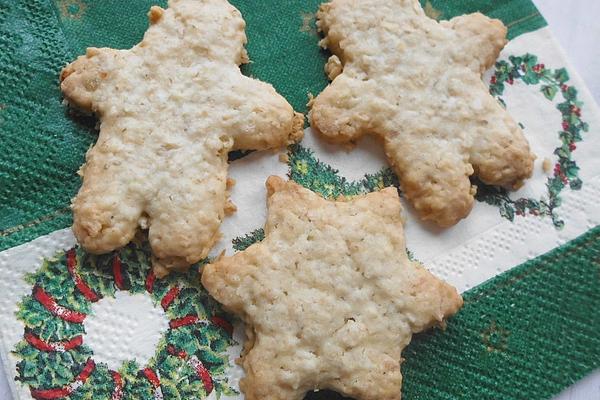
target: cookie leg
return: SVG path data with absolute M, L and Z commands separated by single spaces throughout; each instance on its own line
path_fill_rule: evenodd
M 392 161 L 394 169 L 400 180 L 402 191 L 422 219 L 433 222 L 442 227 L 452 226 L 469 213 L 473 205 L 474 193 L 469 177 L 473 172 L 473 168 L 461 154 L 465 153 L 459 148 L 452 148 L 452 145 L 444 141 L 435 142 L 433 139 L 425 137 L 414 138 L 406 140 L 386 141 L 386 152 L 388 159 Z
M 483 182 L 489 184 L 515 188 L 521 187 L 523 181 L 531 176 L 535 157 L 530 151 L 529 145 L 522 132 L 514 120 L 507 115 L 499 104 L 494 104 L 495 115 L 486 115 L 479 131 L 472 144 L 470 159 L 476 173 Z M 495 102 L 492 98 L 488 101 Z
M 149 203 L 147 210 L 149 218 L 149 239 L 153 252 L 156 257 L 154 265 L 157 275 L 162 276 L 166 275 L 169 269 L 182 269 L 206 257 L 218 237 L 218 229 L 223 218 L 226 198 L 226 179 L 227 163 L 224 155 L 219 155 L 211 159 L 209 153 L 211 149 L 199 148 L 197 153 L 207 152 L 196 160 L 174 154 L 169 165 L 163 165 L 169 171 L 162 175 L 160 179 L 156 179 L 156 193 Z
M 105 253 L 119 248 L 127 244 L 134 237 L 142 211 L 141 202 L 134 193 L 128 190 L 127 186 L 118 184 L 119 179 L 114 178 L 120 174 L 116 170 L 114 175 L 110 178 L 103 175 L 86 174 L 83 185 L 73 202 L 73 231 L 80 244 L 88 251 L 94 253 Z

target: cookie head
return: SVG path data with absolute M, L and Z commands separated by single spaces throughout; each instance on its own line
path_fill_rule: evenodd
M 243 76 L 238 65 L 247 62 L 245 24 L 238 10 L 224 0 L 170 0 L 168 10 L 153 6 L 149 13 L 150 26 L 139 44 L 128 50 L 89 48 L 85 54 L 64 68 L 61 75 L 61 88 L 66 99 L 74 106 L 97 115 L 100 120 L 100 132 L 97 143 L 87 152 L 85 164 L 82 168 L 83 184 L 73 202 L 74 221 L 73 230 L 80 243 L 89 251 L 96 253 L 107 252 L 128 244 L 139 228 L 148 229 L 149 240 L 154 254 L 156 274 L 163 275 L 171 268 L 183 268 L 205 257 L 216 240 L 226 201 L 227 154 L 230 150 L 275 148 L 299 140 L 302 134 L 302 116 L 296 115 L 289 104 L 268 84 Z
M 442 322 L 460 308 L 463 300 L 453 287 L 435 277 L 418 263 L 410 261 L 406 254 L 399 197 L 396 189 L 392 188 L 342 201 L 329 201 L 294 183 L 271 177 L 267 183 L 269 195 L 265 239 L 230 257 L 224 257 L 204 268 L 201 281 L 214 298 L 245 321 L 248 338 L 240 361 L 247 375 L 239 384 L 247 400 L 301 400 L 306 392 L 318 389 L 330 389 L 358 400 L 391 400 L 400 398 L 402 378 L 400 368 L 402 349 L 410 342 L 412 334 Z
M 492 20 L 479 13 L 457 17 L 440 23 L 427 17 L 416 0 L 334 0 L 321 6 L 317 23 L 324 36 L 321 44 L 334 53 L 325 68 L 333 81 L 314 101 L 311 113 L 311 126 L 333 142 L 355 141 L 365 134 L 373 134 L 380 137 L 391 165 L 399 177 L 403 191 L 421 218 L 445 227 L 453 225 L 468 214 L 472 207 L 475 191 L 468 178 L 475 173 L 485 183 L 517 188 L 532 172 L 534 158 L 519 126 L 490 94 L 481 79 L 481 74 L 492 65 L 506 42 L 506 27 L 498 20 Z

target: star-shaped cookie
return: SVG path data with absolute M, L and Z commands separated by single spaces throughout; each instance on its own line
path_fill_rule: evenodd
M 241 360 L 246 376 L 239 384 L 247 400 L 301 400 L 306 392 L 318 389 L 331 389 L 359 400 L 398 400 L 401 392 L 401 351 L 410 342 L 412 334 L 441 323 L 461 307 L 462 298 L 453 287 L 436 278 L 418 263 L 409 260 L 406 253 L 401 216 L 401 206 L 396 189 L 391 188 L 342 201 L 329 201 L 296 184 L 271 176 L 267 181 L 268 199 L 268 217 L 265 227 L 265 239 L 230 257 L 224 257 L 204 267 L 202 282 L 213 297 L 244 320 L 248 337 Z
M 332 82 L 314 101 L 311 113 L 311 126 L 331 141 L 342 142 L 355 141 L 365 134 L 375 134 L 382 139 L 388 159 L 399 177 L 403 191 L 422 219 L 432 221 L 443 227 L 451 226 L 470 213 L 476 188 L 471 185 L 469 178 L 474 173 L 487 184 L 516 188 L 531 175 L 534 157 L 520 127 L 491 95 L 481 79 L 481 74 L 493 64 L 506 43 L 506 27 L 498 20 L 492 20 L 479 13 L 461 16 L 439 23 L 426 16 L 417 0 L 334 0 L 322 5 L 317 15 L 318 26 L 325 36 L 321 43 L 334 53 L 326 67 Z
M 104 253 L 123 246 L 131 240 L 139 227 L 149 230 L 148 236 L 155 258 L 155 271 L 162 276 L 171 268 L 182 268 L 205 257 L 218 236 L 218 228 L 224 214 L 228 152 L 237 149 L 264 149 L 282 146 L 301 139 L 302 133 L 302 118 L 272 86 L 242 75 L 238 65 L 248 61 L 245 49 L 245 23 L 239 11 L 224 0 L 171 0 L 167 10 L 155 6 L 149 11 L 150 26 L 139 44 L 128 50 L 89 48 L 86 54 L 63 69 L 61 76 L 61 89 L 70 103 L 86 111 L 95 113 L 101 121 L 98 142 L 88 153 L 82 170 L 83 184 L 73 203 L 74 221 L 73 230 L 80 243 L 91 253 Z

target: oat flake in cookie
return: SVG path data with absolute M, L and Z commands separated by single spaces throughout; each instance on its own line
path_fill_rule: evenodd
M 489 93 L 480 75 L 493 64 L 506 42 L 506 27 L 498 20 L 492 20 L 479 13 L 461 16 L 439 23 L 425 15 L 417 0 L 334 0 L 322 5 L 317 15 L 318 26 L 325 36 L 321 44 L 333 52 L 326 68 L 333 82 L 315 99 L 311 114 L 312 127 L 329 139 L 336 142 L 354 141 L 367 133 L 378 135 L 382 139 L 388 159 L 399 177 L 403 191 L 421 218 L 445 227 L 453 225 L 470 213 L 476 188 L 471 186 L 469 176 L 476 174 L 484 183 L 517 189 L 532 173 L 534 157 L 520 128 L 507 112 Z
M 74 222 L 73 229 L 79 242 L 91 253 L 104 253 L 126 245 L 140 227 L 147 228 L 157 274 L 164 275 L 171 268 L 184 268 L 206 256 L 217 237 L 226 202 L 227 155 L 230 150 L 275 148 L 299 140 L 302 135 L 302 118 L 271 85 L 243 76 L 238 65 L 248 61 L 245 49 L 245 23 L 239 11 L 224 0 L 170 0 L 168 10 L 153 6 L 149 12 L 150 26 L 141 42 L 130 50 L 89 48 L 85 54 L 62 70 L 61 88 L 67 100 L 73 105 L 98 116 L 101 122 L 98 142 L 88 153 L 82 170 L 83 184 L 73 202 Z
M 265 228 L 265 239 L 230 257 L 224 257 L 203 268 L 202 283 L 213 297 L 244 320 L 248 337 L 241 360 L 246 376 L 239 384 L 247 400 L 301 400 L 307 391 L 318 389 L 330 389 L 359 400 L 399 400 L 401 395 L 401 351 L 410 342 L 412 334 L 441 323 L 461 307 L 462 298 L 453 287 L 436 278 L 417 262 L 410 261 L 406 255 L 399 196 L 394 187 L 343 201 L 328 201 L 295 183 L 272 177 L 267 182 L 268 196 L 268 216 Z

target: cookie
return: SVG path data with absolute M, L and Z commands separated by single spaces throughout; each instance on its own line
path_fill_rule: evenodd
M 217 237 L 226 202 L 227 155 L 232 150 L 277 148 L 302 138 L 302 118 L 271 85 L 243 76 L 238 66 L 248 61 L 245 49 L 245 23 L 239 11 L 224 0 L 170 0 L 168 10 L 153 6 L 149 13 L 150 25 L 141 42 L 129 50 L 89 48 L 85 54 L 62 70 L 60 87 L 69 103 L 100 118 L 100 131 L 97 143 L 88 152 L 82 170 L 83 184 L 72 204 L 74 216 L 73 230 L 80 244 L 92 253 L 104 253 L 126 245 L 140 227 L 146 229 L 155 259 L 155 270 L 158 275 L 164 275 L 172 268 L 183 268 L 206 257 Z
M 403 192 L 421 218 L 445 227 L 450 227 L 469 214 L 476 190 L 468 178 L 475 173 L 484 183 L 517 189 L 532 173 L 534 157 L 520 127 L 491 95 L 481 79 L 482 72 L 492 66 L 505 44 L 507 30 L 501 21 L 490 19 L 479 13 L 461 16 L 439 23 L 425 15 L 417 0 L 334 0 L 322 5 L 317 15 L 319 28 L 325 35 L 320 44 L 334 53 L 325 67 L 333 82 L 314 100 L 311 115 L 311 126 L 333 142 L 351 142 L 368 133 L 381 137 L 389 161 L 400 180 Z
M 265 228 L 265 239 L 230 257 L 223 257 L 203 269 L 202 282 L 214 298 L 243 319 L 248 337 L 241 360 L 246 375 L 239 384 L 247 400 L 301 400 L 306 392 L 318 389 L 330 389 L 359 400 L 398 400 L 401 392 L 401 351 L 410 342 L 412 334 L 439 324 L 462 307 L 462 298 L 453 287 L 436 278 L 418 263 L 409 260 L 406 253 L 399 196 L 395 187 L 345 200 L 329 201 L 296 184 L 271 176 L 267 181 L 268 199 L 268 216 Z

